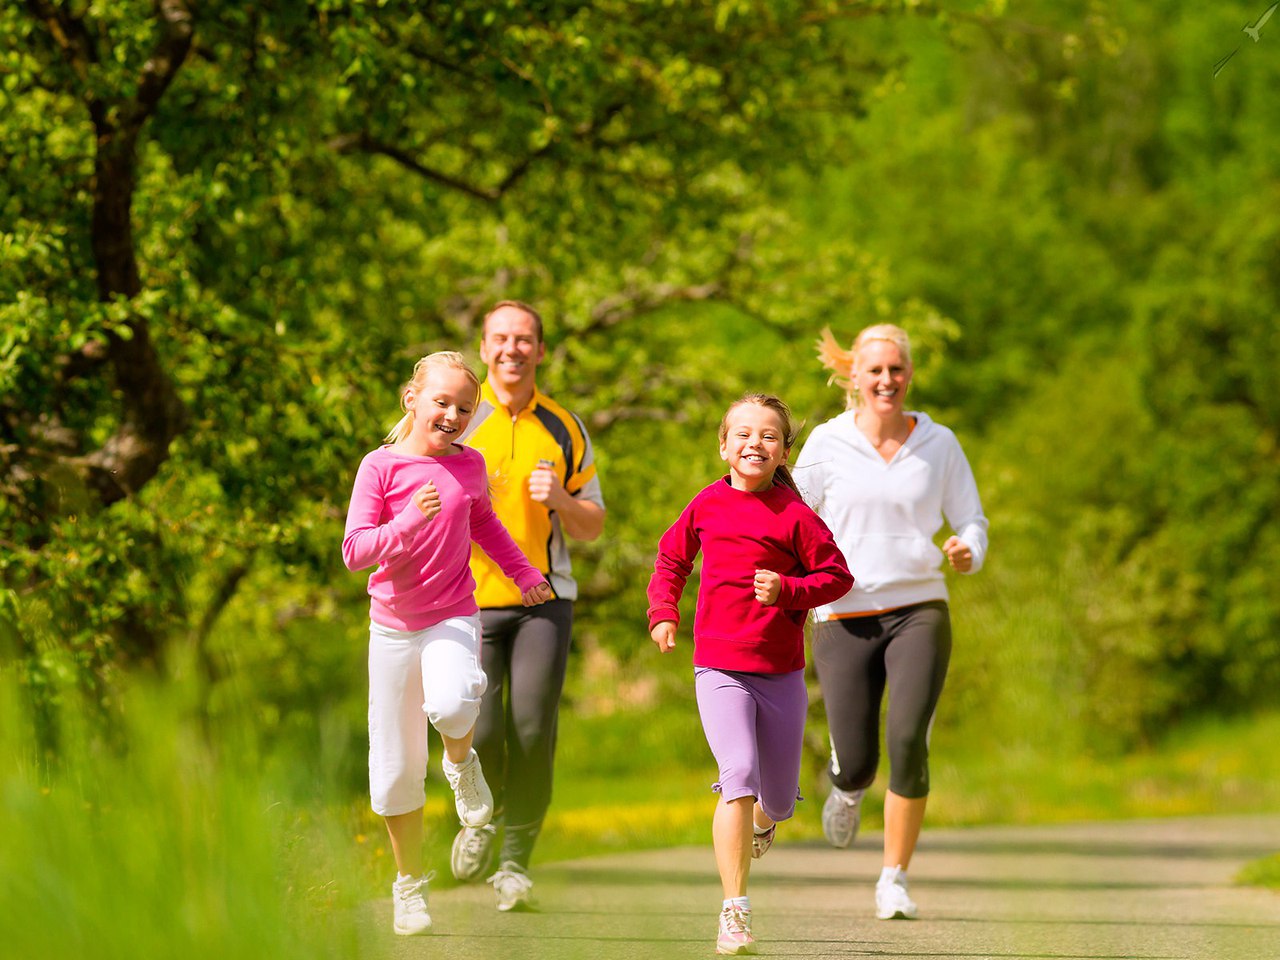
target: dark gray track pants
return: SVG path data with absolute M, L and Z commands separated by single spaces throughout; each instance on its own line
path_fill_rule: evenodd
M 559 599 L 532 607 L 489 608 L 480 610 L 483 633 L 481 662 L 489 682 L 481 703 L 474 744 L 495 800 L 495 818 L 506 823 L 500 862 L 510 860 L 526 868 L 551 798 L 558 715 L 570 648 L 573 609 L 571 601 Z

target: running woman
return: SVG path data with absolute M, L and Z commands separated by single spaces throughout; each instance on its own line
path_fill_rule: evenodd
M 889 694 L 886 739 L 891 769 L 884 805 L 884 860 L 876 891 L 876 916 L 881 919 L 913 919 L 919 912 L 908 891 L 907 872 L 921 829 L 929 790 L 928 733 L 948 668 L 952 640 L 942 560 L 962 574 L 980 570 L 987 550 L 988 528 L 972 471 L 954 434 L 922 413 L 903 409 L 913 372 L 908 335 L 898 326 L 882 324 L 865 328 L 846 352 L 826 329 L 819 343 L 819 358 L 847 392 L 848 411 L 815 428 L 798 457 L 795 476 L 806 499 L 831 528 L 858 581 L 848 593 L 816 609 L 813 654 L 827 714 L 831 744 L 829 775 L 833 785 L 822 812 L 824 834 L 833 847 L 849 847 L 857 831 L 863 794 L 875 777 L 879 756 L 881 702 L 887 685 Z M 945 518 L 955 532 L 939 548 L 933 542 Z
M 365 456 L 356 474 L 342 548 L 344 562 L 353 571 L 377 564 L 370 578 L 369 707 L 369 763 L 372 809 L 385 818 L 398 874 L 393 886 L 394 931 L 402 936 L 426 933 L 431 925 L 422 859 L 424 786 L 428 757 L 427 721 L 439 731 L 444 747 L 443 770 L 453 790 L 460 821 L 477 829 L 491 820 L 494 802 L 471 741 L 487 681 L 480 662 L 481 631 L 469 560 L 474 539 L 516 584 L 522 603 L 537 604 L 553 596 L 542 574 L 526 560 L 490 506 L 484 458 L 455 442 L 467 426 L 479 400 L 480 384 L 460 353 L 436 352 L 419 360 L 400 394 L 404 415 L 380 447 Z
M 730 474 L 701 490 L 661 539 L 648 593 L 651 638 L 663 654 L 673 650 L 679 621 L 678 603 L 698 552 L 704 555 L 693 631 L 695 690 L 703 728 L 720 773 L 712 789 L 720 793 L 713 819 L 713 844 L 724 896 L 719 918 L 717 954 L 755 954 L 747 882 L 751 859 L 762 856 L 773 842 L 777 822 L 790 818 L 797 802 L 807 696 L 804 678 L 804 625 L 809 609 L 844 595 L 854 581 L 829 529 L 801 499 L 785 464 L 796 433 L 788 407 L 776 397 L 751 393 L 730 406 L 719 427 L 720 454 Z

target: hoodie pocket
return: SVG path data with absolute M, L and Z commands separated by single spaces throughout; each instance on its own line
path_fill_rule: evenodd
M 934 579 L 943 558 L 942 551 L 929 539 L 921 535 L 865 534 L 854 539 L 851 546 L 842 545 L 857 586 L 869 590 L 890 585 Z

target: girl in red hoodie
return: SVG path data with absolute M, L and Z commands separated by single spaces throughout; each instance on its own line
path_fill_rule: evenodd
M 773 841 L 776 822 L 791 817 L 797 799 L 807 695 L 804 679 L 803 628 L 809 609 L 847 594 L 854 581 L 828 527 L 800 498 L 786 464 L 796 433 L 787 404 L 771 395 L 750 394 L 732 404 L 720 425 L 720 452 L 730 472 L 701 491 L 662 537 L 648 590 L 650 635 L 663 654 L 674 649 L 680 597 L 698 552 L 704 554 L 693 630 L 696 695 L 704 731 L 719 768 L 719 780 L 712 788 L 721 794 L 713 817 L 713 843 L 724 892 L 717 942 L 718 954 L 755 954 L 746 886 L 751 857 L 761 857 Z

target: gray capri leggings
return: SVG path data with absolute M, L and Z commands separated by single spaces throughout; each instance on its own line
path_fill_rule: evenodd
M 879 758 L 881 703 L 887 682 L 889 692 L 886 739 L 890 762 L 890 791 L 905 798 L 922 798 L 929 794 L 928 735 L 934 711 L 944 684 L 951 650 L 951 629 L 947 603 L 937 600 L 877 614 L 823 622 L 815 626 L 813 648 L 815 667 L 822 691 L 832 746 L 829 775 L 833 784 L 846 792 L 866 788 L 874 780 Z

